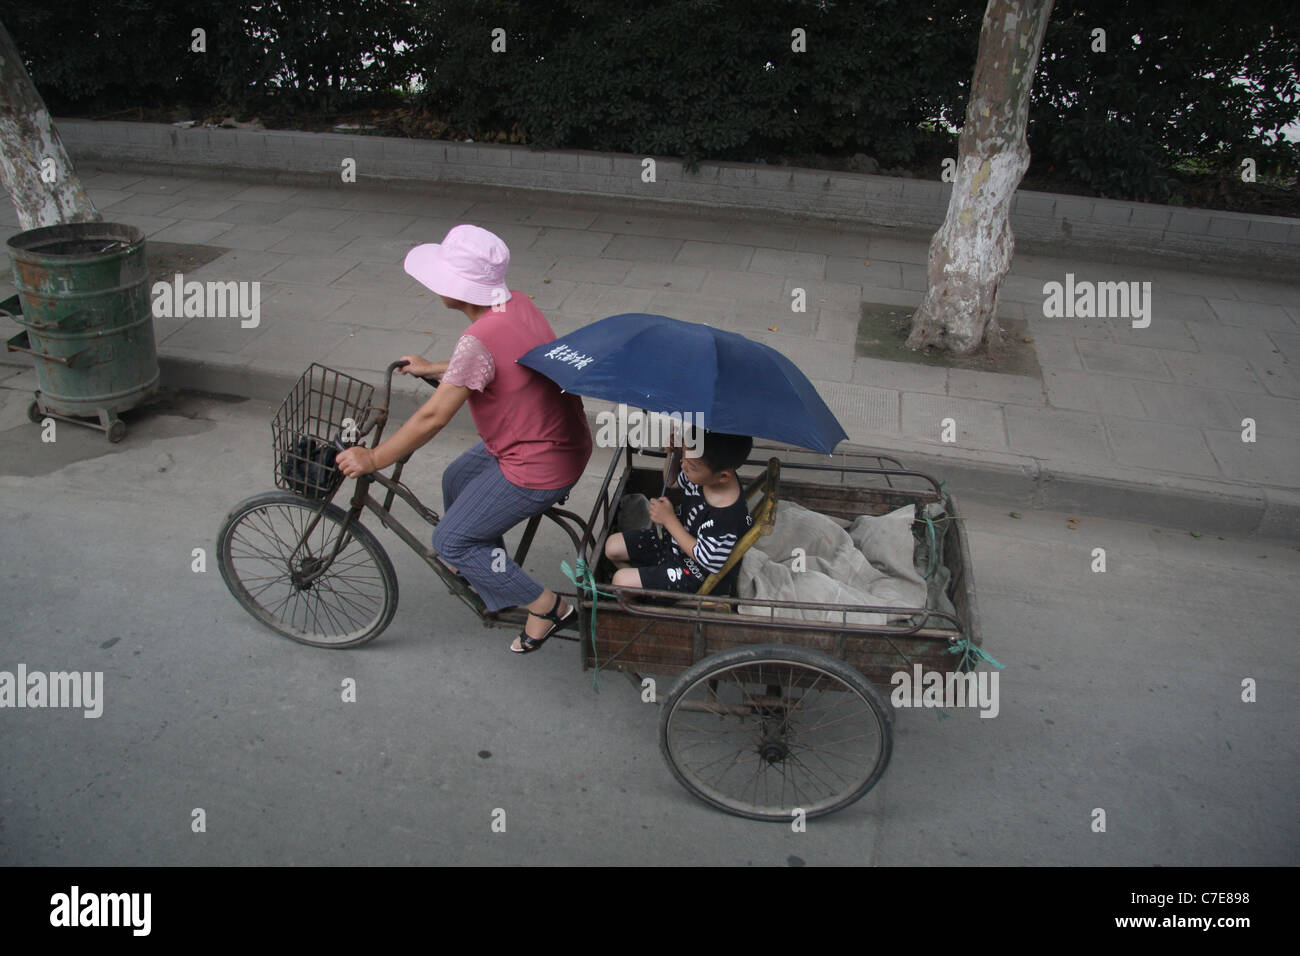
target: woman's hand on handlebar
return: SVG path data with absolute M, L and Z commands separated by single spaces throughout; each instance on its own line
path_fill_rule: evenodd
M 356 446 L 347 449 L 337 454 L 335 460 L 336 465 L 347 478 L 354 478 L 378 470 L 375 464 L 372 449 Z
M 405 355 L 400 358 L 408 364 L 398 369 L 401 374 L 417 376 L 423 378 L 435 374 L 437 370 L 435 364 L 421 357 L 413 355 Z

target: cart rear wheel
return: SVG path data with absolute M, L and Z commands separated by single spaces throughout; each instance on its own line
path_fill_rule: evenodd
M 855 669 L 823 653 L 795 646 L 773 644 L 735 648 L 701 660 L 680 676 L 666 700 L 660 719 L 660 747 L 667 763 L 677 780 L 698 798 L 729 813 L 753 819 L 790 822 L 798 808 L 810 819 L 842 808 L 861 798 L 881 777 L 892 753 L 892 713 L 877 691 Z
M 398 594 L 397 581 L 391 560 L 370 531 L 354 521 L 349 527 L 347 539 L 327 570 L 315 576 L 320 561 L 332 555 L 347 512 L 332 503 L 327 506 L 302 549 L 297 547 L 320 505 L 288 492 L 275 491 L 250 498 L 233 508 L 218 536 L 218 565 L 229 590 L 255 618 L 286 637 L 312 646 L 336 648 L 355 647 L 378 636 L 390 622 L 396 610 Z

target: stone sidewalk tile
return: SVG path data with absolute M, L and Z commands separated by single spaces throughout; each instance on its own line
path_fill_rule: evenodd
M 289 208 L 274 203 L 260 202 L 238 202 L 224 213 L 225 220 L 234 223 L 269 225 L 277 222 L 289 213 Z
M 901 263 L 871 260 L 865 256 L 858 258 L 853 258 L 838 256 L 827 256 L 825 278 L 832 281 L 843 283 L 894 289 L 903 289 Z
M 220 180 L 205 180 L 197 181 L 179 191 L 178 195 L 189 199 L 228 200 L 248 187 L 246 184 L 238 181 Z
M 1075 370 L 1082 370 L 1083 364 L 1075 348 L 1075 340 L 1069 336 L 1044 334 L 1035 330 L 1032 336 L 1034 350 L 1041 368 L 1046 373 L 1048 369 Z
M 1076 342 L 1076 349 L 1088 370 L 1106 374 L 1161 381 L 1172 381 L 1173 377 L 1162 362 L 1162 354 L 1159 350 L 1129 347 L 1107 342 L 1081 340 Z
M 1003 409 L 1010 448 L 1018 453 L 1050 460 L 1105 461 L 1110 459 L 1110 451 L 1100 416 L 1093 413 L 1007 404 Z
M 174 243 L 197 244 L 207 244 L 217 237 L 233 228 L 234 223 L 219 221 L 193 220 L 181 220 L 158 230 L 150 235 L 153 240 Z
M 239 317 L 219 318 L 200 317 L 191 319 L 181 328 L 167 336 L 167 351 L 183 350 L 200 354 L 220 353 L 232 355 L 242 351 L 266 332 L 269 326 L 266 315 L 262 314 L 258 327 L 243 328 Z
M 266 323 L 269 318 L 299 321 L 312 321 L 320 325 L 330 324 L 334 313 L 352 298 L 352 293 L 345 290 L 297 284 L 277 286 L 276 291 L 269 297 L 263 297 L 261 303 L 262 322 Z
M 997 402 L 1005 402 L 1040 406 L 1045 403 L 1044 385 L 1038 378 L 955 368 L 948 371 L 948 394 L 959 397 L 974 398 Z
M 1133 380 L 1060 368 L 1044 369 L 1043 382 L 1050 406 L 1124 417 L 1143 417 L 1145 410 L 1137 391 Z
M 795 335 L 811 339 L 816 338 L 819 310 L 794 312 L 787 307 L 782 307 L 779 303 L 764 307 L 759 303 L 749 306 L 742 300 L 738 302 L 726 327 L 730 330 L 752 338 L 759 334 L 773 331 L 785 335 Z
M 904 391 L 902 395 L 901 414 L 901 435 L 912 440 L 943 445 L 955 444 L 965 448 L 980 448 L 1009 449 L 1002 406 L 994 403 L 971 399 Z M 942 443 L 943 419 L 954 419 L 956 443 Z
M 1172 351 L 1191 352 L 1201 351 L 1198 342 L 1182 321 L 1171 318 L 1157 318 L 1153 316 L 1149 328 L 1135 328 L 1129 323 L 1120 322 L 1113 326 L 1111 333 L 1114 343 L 1123 347 L 1149 348 Z
M 355 211 L 326 208 L 298 207 L 277 221 L 277 224 L 284 228 L 307 231 L 333 230 L 356 215 Z
M 849 441 L 861 440 L 869 436 L 884 434 L 897 434 L 900 430 L 900 395 L 896 390 L 849 384 L 842 382 L 813 380 L 814 387 L 849 435 Z
M 856 343 L 860 317 L 858 310 L 850 309 L 823 308 L 815 310 L 816 320 L 814 338 L 832 347 L 853 350 Z
M 1300 398 L 1300 375 L 1295 368 L 1276 365 L 1267 365 L 1251 361 L 1251 366 L 1255 371 L 1259 380 L 1270 395 L 1289 398 Z
M 432 328 L 444 321 L 440 314 L 448 312 L 438 299 L 430 294 L 423 297 L 416 295 L 392 295 L 369 292 L 358 292 L 350 295 L 348 299 L 327 317 L 329 323 L 343 322 L 351 325 L 378 328 L 419 330 Z
M 884 237 L 871 237 L 866 251 L 863 257 L 874 260 L 914 264 L 926 266 L 928 262 L 928 239 L 921 242 Z
M 1283 350 L 1279 349 L 1279 336 L 1287 336 L 1285 333 L 1216 324 L 1212 325 L 1196 325 L 1189 330 L 1201 353 L 1214 355 L 1228 355 L 1257 360 L 1266 363 L 1277 362 L 1283 355 Z
M 578 209 L 561 206 L 539 206 L 527 206 L 527 212 L 520 221 L 528 224 L 552 228 L 560 228 L 584 231 L 590 231 L 592 224 L 599 214 L 597 211 L 589 209 Z
M 1294 333 L 1300 330 L 1281 306 L 1235 300 L 1227 300 L 1210 298 L 1209 304 L 1221 321 L 1228 325 L 1281 331 Z
M 892 306 L 906 309 L 910 312 L 915 311 L 920 305 L 923 299 L 923 294 L 912 290 L 907 290 L 900 287 L 890 288 L 875 286 L 868 284 L 862 286 L 862 304 L 876 306 Z
M 160 214 L 183 220 L 222 220 L 222 214 L 234 207 L 236 203 L 224 200 L 197 198 L 185 198 L 161 210 Z M 180 194 L 182 198 L 186 194 Z
M 1285 282 L 1233 277 L 1229 277 L 1228 282 L 1237 298 L 1248 302 L 1261 303 L 1284 306 L 1294 304 L 1300 294 L 1300 281 Z
M 1300 402 L 1293 399 L 1241 393 L 1228 393 L 1235 411 L 1231 425 L 1240 429 L 1242 419 L 1251 418 L 1255 420 L 1258 441 L 1285 441 L 1300 450 Z
M 435 218 L 455 218 L 460 216 L 473 205 L 473 200 L 459 197 L 431 195 L 416 191 L 403 189 L 376 189 L 358 184 L 358 188 L 348 188 L 343 208 L 372 213 L 394 213 Z
M 101 211 L 111 208 L 118 203 L 132 197 L 134 194 L 124 191 L 89 187 L 85 187 L 86 192 L 95 208 Z
M 655 291 L 646 312 L 692 322 L 696 322 L 720 328 L 727 328 L 736 309 L 735 301 L 726 297 L 720 297 L 674 289 Z
M 1174 294 L 1231 300 L 1237 298 L 1234 290 L 1228 277 L 1206 272 L 1186 271 L 1157 266 L 1144 268 L 1153 283 L 1153 292 L 1160 294 Z
M 1206 442 L 1204 433 L 1199 428 L 1114 417 L 1104 417 L 1105 426 L 1116 458 L 1121 463 L 1160 472 L 1208 477 L 1221 477 L 1220 469 Z
M 279 282 L 302 283 L 320 285 L 328 285 L 358 266 L 355 260 L 297 255 L 285 257 L 285 261 L 271 269 L 266 275 L 267 280 Z
M 429 242 L 440 243 L 450 229 L 457 225 L 456 221 L 450 218 L 440 219 L 431 217 L 417 216 L 413 222 L 389 238 L 395 240 L 401 239 L 407 241 L 408 249 L 422 243 Z M 493 229 L 507 244 L 512 251 L 512 263 L 520 251 L 515 244 Z M 525 238 L 524 247 L 536 238 L 536 229 L 531 229 Z
M 1214 388 L 1196 388 L 1164 383 L 1135 382 L 1134 387 L 1146 412 L 1141 415 L 1129 413 L 1128 417 L 1140 417 L 1162 422 L 1206 428 L 1226 428 L 1240 420 L 1230 394 Z
M 620 234 L 615 233 L 612 238 L 600 253 L 603 257 L 629 260 L 639 264 L 669 264 L 673 263 L 683 244 L 684 240 L 663 237 Z M 700 270 L 701 278 L 704 270 Z
M 240 224 L 212 239 L 209 244 L 234 249 L 253 251 L 263 251 L 293 235 L 291 231 L 280 227 L 251 224 Z
M 902 263 L 901 269 L 903 288 L 915 291 L 922 294 L 928 290 L 928 268 L 925 266 Z M 999 302 L 999 312 L 1008 308 L 1006 304 Z M 1020 308 L 1020 304 L 1012 303 L 1013 307 Z
M 114 222 L 135 226 L 143 231 L 147 237 L 152 237 L 162 230 L 175 224 L 176 220 L 168 218 L 142 214 L 120 214 L 116 213 L 111 217 Z
M 651 290 L 614 285 L 591 283 L 581 283 L 564 299 L 564 309 L 604 316 L 628 313 L 646 312 L 655 293 Z
M 138 193 L 153 194 L 174 194 L 182 191 L 198 182 L 198 179 L 190 178 L 150 175 L 144 175 L 131 184 L 130 191 Z
M 268 273 L 285 264 L 294 262 L 295 258 L 286 254 L 273 253 L 266 251 L 233 249 L 214 260 L 186 275 L 187 280 L 194 279 L 203 281 L 256 280 L 264 279 Z
M 530 256 L 557 258 L 564 256 L 600 257 L 613 238 L 613 234 L 549 226 L 542 227 L 527 248 Z M 514 252 L 515 247 L 503 234 L 496 232 Z
M 1185 385 L 1227 390 L 1253 392 L 1262 390 L 1263 386 L 1248 362 L 1238 356 L 1194 353 L 1180 353 L 1172 352 L 1163 355 L 1164 363 L 1172 373 L 1174 382 Z
M 245 341 L 239 353 L 243 358 L 260 360 L 260 368 L 272 363 L 287 370 L 304 370 L 313 362 L 330 353 L 346 339 L 353 330 L 350 326 L 337 322 L 324 322 L 317 319 L 294 316 L 271 310 L 264 305 L 261 324 L 264 329 L 261 335 Z
M 1278 441 L 1260 441 L 1257 431 L 1257 440 L 1252 443 L 1242 441 L 1241 428 L 1233 431 L 1205 429 L 1205 437 L 1224 474 L 1236 480 L 1280 486 L 1292 486 L 1300 466 L 1300 447 L 1293 443 Z
M 507 281 L 512 290 L 517 290 L 532 296 L 533 301 L 537 308 L 546 313 L 561 307 L 571 293 L 579 287 L 579 283 L 563 280 L 547 280 L 539 274 L 521 273 L 516 275 L 513 271 L 507 275 Z M 433 303 L 439 301 L 433 296 Z
M 854 365 L 853 383 L 897 389 L 906 392 L 921 392 L 943 395 L 947 394 L 948 369 L 942 367 L 900 362 L 895 362 L 866 357 L 856 357 Z
M 277 204 L 283 203 L 290 199 L 300 192 L 299 187 L 293 186 L 271 185 L 250 185 L 228 197 L 233 201 L 243 203 L 254 203 Z
M 790 307 L 784 291 L 784 276 L 730 271 L 719 268 L 709 270 L 700 289 L 703 294 L 723 298 L 730 298 L 738 303 L 759 304 L 767 308 L 782 310 Z
M 818 253 L 797 252 L 786 250 L 760 247 L 756 248 L 747 268 L 751 272 L 817 280 L 825 279 L 826 255 Z
M 1037 305 L 1032 304 L 1025 306 L 1024 316 L 1031 336 L 1045 335 L 1066 336 L 1079 341 L 1085 340 L 1102 343 L 1113 343 L 1114 330 L 1121 323 L 1128 325 L 1128 320 L 1089 318 L 1049 318 L 1042 315 L 1041 304 Z M 1005 308 L 1006 304 L 999 298 L 999 310 Z
M 686 239 L 673 261 L 678 264 L 706 267 L 712 269 L 724 269 L 739 271 L 746 269 L 755 251 L 754 247 L 733 245 L 690 239 Z
M 660 236 L 716 245 L 728 243 L 728 235 L 732 225 L 729 221 L 708 216 L 701 218 L 690 218 L 682 216 L 666 216 L 660 218 L 655 234 Z
M 449 359 L 459 334 L 431 335 L 425 332 L 375 329 L 347 328 L 347 333 L 335 346 L 316 360 L 329 367 L 340 369 L 347 368 L 369 370 L 371 375 L 406 354 L 419 355 L 434 361 Z
M 788 251 L 816 252 L 821 251 L 801 249 L 798 243 L 805 231 L 793 225 L 774 224 L 743 220 L 730 223 L 725 236 L 726 241 L 733 244 Z
M 748 336 L 775 349 L 789 359 L 807 376 L 830 381 L 851 382 L 853 373 L 853 355 L 846 350 L 829 350 L 824 343 L 805 337 L 764 330 Z
M 699 292 L 709 271 L 702 267 L 688 266 L 672 263 L 644 262 L 635 262 L 623 281 L 625 285 L 656 290 L 671 288 L 676 290 Z
M 572 255 L 564 255 L 555 260 L 548 272 L 549 277 L 556 279 L 564 279 L 579 283 L 593 283 L 609 285 L 619 284 L 630 270 L 632 263 L 621 260 L 609 260 L 592 257 Z
M 1295 334 L 1276 331 L 1270 331 L 1267 337 L 1278 347 L 1283 360 L 1295 364 L 1300 364 L 1300 334 Z M 1277 362 L 1274 357 L 1261 355 L 1261 360 L 1270 363 Z
M 332 233 L 344 239 L 345 241 L 361 237 L 387 238 L 397 234 L 414 223 L 418 217 L 409 214 L 382 212 L 356 212 L 349 218 L 333 228 Z
M 649 215 L 638 212 L 603 212 L 598 214 L 589 226 L 592 230 L 622 235 L 668 238 L 663 236 L 661 231 L 665 224 L 664 217 Z
M 840 311 L 852 311 L 860 316 L 860 308 L 862 301 L 862 287 L 856 284 L 795 277 L 787 279 L 784 285 L 784 296 L 788 303 L 794 303 L 794 292 L 796 288 L 804 290 L 804 302 L 809 311 L 820 309 L 830 309 Z
M 298 261 L 304 265 L 304 273 L 315 277 L 308 279 L 292 279 L 288 274 L 276 277 L 284 281 L 307 281 L 332 285 L 336 288 L 396 295 L 414 294 L 425 289 L 418 282 L 408 276 L 403 269 L 386 263 L 358 262 L 354 260 L 298 257 Z M 281 268 L 286 270 L 291 263 Z
M 271 246 L 269 251 L 293 255 L 332 257 L 342 249 L 349 241 L 348 237 L 334 232 L 319 231 L 311 232 L 298 230 L 291 232 L 290 235 Z M 343 255 L 338 258 L 348 258 Z
M 401 268 L 406 255 L 417 243 L 413 240 L 388 238 L 376 236 L 363 235 L 348 241 L 336 251 L 340 258 L 355 259 L 359 261 L 391 264 Z
M 848 258 L 869 258 L 870 250 L 870 234 L 856 230 L 844 230 L 832 226 L 821 230 L 804 230 L 797 233 L 794 247 L 795 251 L 817 253 Z M 776 244 L 764 243 L 770 246 Z
M 126 190 L 138 183 L 144 178 L 143 174 L 120 173 L 96 169 L 81 172 L 80 178 L 84 186 L 94 186 L 98 188 L 104 188 L 120 190 Z
M 1153 288 L 1152 323 L 1153 327 L 1169 318 L 1177 319 L 1193 330 L 1210 327 L 1221 328 L 1222 324 L 1204 296 L 1187 295 L 1165 292 L 1157 288 Z

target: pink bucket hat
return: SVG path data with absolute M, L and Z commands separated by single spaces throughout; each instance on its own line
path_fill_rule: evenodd
M 505 277 L 510 258 L 508 247 L 501 239 L 489 231 L 473 225 L 464 224 L 451 228 L 441 244 L 426 243 L 409 250 L 404 262 L 404 270 L 422 284 L 439 295 L 478 305 L 492 305 L 508 301 L 512 294 L 505 284 Z

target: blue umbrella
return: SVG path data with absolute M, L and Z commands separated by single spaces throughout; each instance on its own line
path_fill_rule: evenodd
M 837 443 L 848 436 L 804 374 L 790 360 L 776 350 L 732 332 L 657 315 L 629 313 L 609 317 L 533 349 L 517 361 L 555 381 L 565 391 L 659 412 L 701 415 L 706 429 L 765 438 L 830 454 Z

